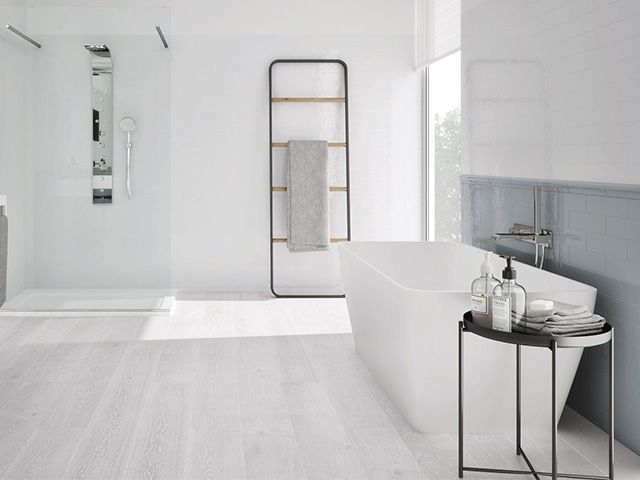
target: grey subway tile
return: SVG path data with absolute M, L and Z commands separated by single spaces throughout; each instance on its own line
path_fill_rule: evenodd
M 637 368 L 637 365 L 630 365 L 626 363 L 619 362 L 616 369 L 616 382 L 619 388 L 623 386 L 628 386 L 636 389 L 637 390 L 640 385 L 640 369 Z M 640 398 L 640 393 L 637 397 Z
M 629 200 L 628 211 L 628 216 L 631 218 L 640 220 L 640 200 Z
M 613 278 L 636 286 L 640 286 L 640 263 L 631 261 L 627 259 L 621 259 L 610 257 L 606 257 L 606 269 L 607 275 Z
M 599 292 L 598 292 L 596 296 L 595 308 L 595 312 L 604 315 L 606 311 L 607 297 Z
M 594 233 L 586 233 L 586 249 L 593 252 L 602 253 L 608 256 L 611 256 L 619 258 L 627 258 L 627 240 Z
M 600 196 L 587 196 L 587 212 L 608 216 L 626 217 L 628 208 L 628 200 L 623 198 L 608 197 Z
M 568 216 L 569 222 L 569 227 L 587 232 L 600 233 L 605 233 L 606 230 L 605 217 L 601 215 L 579 212 L 569 212 Z
M 512 212 L 514 219 L 518 221 L 518 223 L 522 223 L 531 225 L 533 222 L 533 212 L 532 207 L 523 205 L 514 204 Z
M 640 241 L 640 221 L 622 218 L 612 217 L 606 217 L 606 232 L 609 236 L 633 240 Z
M 554 240 L 560 245 L 565 245 L 569 247 L 575 247 L 583 249 L 587 249 L 587 233 L 579 230 L 568 229 L 564 229 L 563 233 L 559 233 L 554 232 Z
M 582 194 L 564 193 L 561 198 L 564 202 L 563 202 L 566 210 L 582 212 L 586 212 L 586 196 Z
M 631 260 L 635 261 L 640 262 L 640 242 L 632 241 L 628 241 L 628 258 Z
M 603 254 L 591 252 L 578 248 L 570 248 L 568 250 L 568 258 L 571 265 L 577 266 L 595 272 L 600 272 L 605 270 L 606 266 L 606 258 Z

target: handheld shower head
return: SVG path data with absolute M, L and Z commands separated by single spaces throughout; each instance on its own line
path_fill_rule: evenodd
M 126 173 L 126 185 L 128 197 L 130 199 L 132 198 L 131 183 L 131 152 L 132 148 L 131 137 L 131 132 L 135 131 L 136 123 L 133 118 L 129 117 L 124 117 L 120 122 L 120 127 L 122 131 L 126 133 L 127 138 L 127 142 L 126 146 L 127 150 L 126 165 L 127 166 Z
M 135 120 L 130 117 L 124 117 L 120 122 L 120 128 L 125 132 L 131 132 L 135 130 L 136 124 Z

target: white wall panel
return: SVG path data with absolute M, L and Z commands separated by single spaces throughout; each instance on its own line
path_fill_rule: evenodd
M 608 1 L 604 0 L 567 1 L 485 0 L 465 10 L 462 22 L 463 88 L 463 164 L 465 173 L 502 175 L 506 172 L 519 177 L 625 183 L 640 183 L 640 62 L 640 3 L 633 0 Z

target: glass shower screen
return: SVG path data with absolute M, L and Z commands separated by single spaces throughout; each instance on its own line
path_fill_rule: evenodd
M 22 311 L 97 310 L 166 310 L 171 303 L 170 286 L 170 52 L 159 39 L 156 28 L 159 24 L 170 40 L 170 18 L 168 8 L 27 7 L 22 25 L 27 34 L 43 45 L 40 50 L 25 44 L 24 90 L 28 98 L 21 140 L 28 167 L 23 173 L 29 188 L 17 193 L 8 192 L 10 244 L 20 246 L 9 251 L 8 300 L 4 308 Z M 127 180 L 127 136 L 118 127 L 118 121 L 126 117 L 135 118 L 135 167 Z M 135 194 L 129 200 L 127 192 L 128 179 Z

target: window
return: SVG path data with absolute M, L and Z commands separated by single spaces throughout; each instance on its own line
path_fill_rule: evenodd
M 461 241 L 460 222 L 460 191 L 461 155 L 460 121 L 461 91 L 461 56 L 459 50 L 431 64 L 427 67 L 427 166 L 427 203 L 428 239 L 439 241 Z

